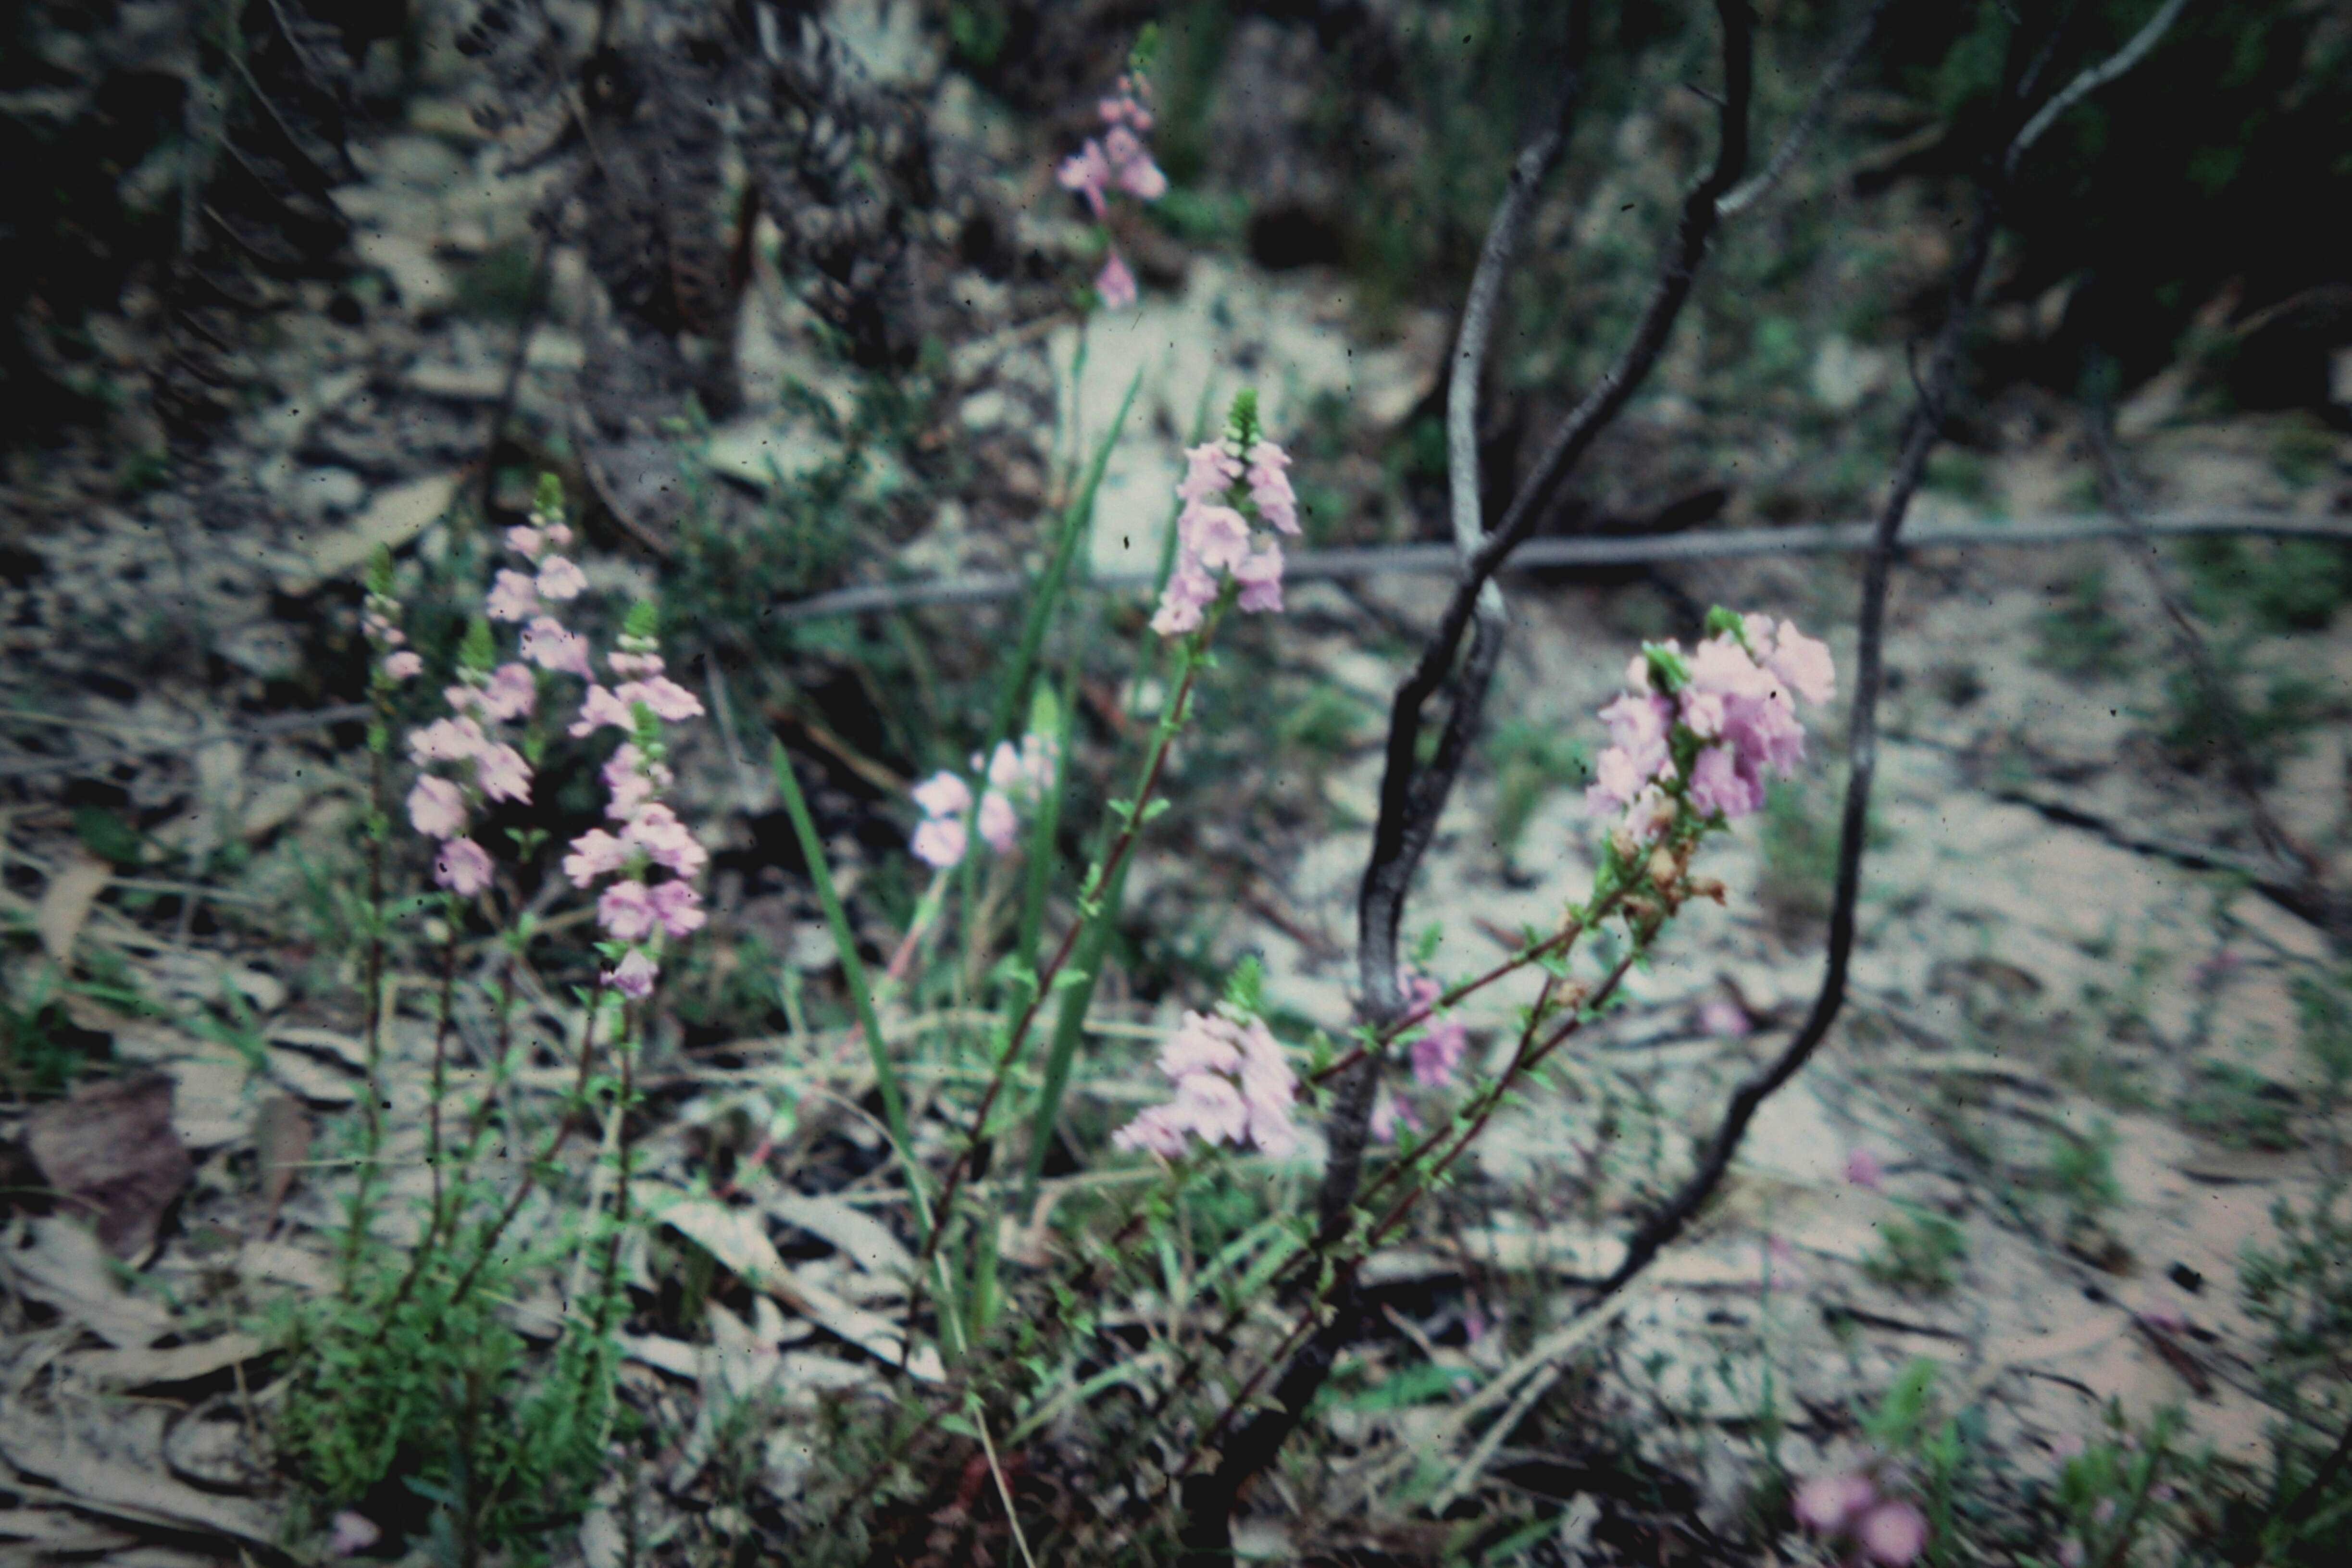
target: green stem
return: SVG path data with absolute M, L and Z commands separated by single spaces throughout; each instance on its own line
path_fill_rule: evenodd
M 833 879 L 826 856 L 788 755 L 780 742 L 772 749 L 772 767 L 827 921 L 874 1069 L 888 1129 L 907 1174 L 918 1235 L 928 1245 L 932 1229 L 923 1196 L 922 1173 L 915 1157 L 903 1094 L 879 1026 L 866 970 Z

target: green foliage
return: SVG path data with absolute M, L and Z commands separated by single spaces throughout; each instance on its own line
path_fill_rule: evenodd
M 2054 672 L 2077 679 L 2105 679 L 2123 674 L 2131 667 L 2126 653 L 2131 635 L 2108 609 L 2105 571 L 2094 567 L 2075 575 L 2060 601 L 2036 617 L 2037 644 L 2033 662 Z
M 1965 1234 L 1959 1225 L 1946 1216 L 1913 1204 L 1898 1203 L 1899 1215 L 1880 1224 L 1880 1246 L 1864 1258 L 1863 1268 L 1872 1279 L 1892 1287 L 1941 1294 L 1958 1282 L 1958 1267 L 1969 1256 Z
M 2341 1562 L 2340 1548 L 2352 1523 L 2352 1470 L 2341 1466 L 2323 1479 L 2327 1457 L 2352 1417 L 2352 1213 L 2343 1213 L 2351 1182 L 2339 1171 L 2304 1208 L 2282 1198 L 2271 1211 L 2278 1233 L 2275 1247 L 2249 1247 L 2240 1268 L 2240 1288 L 2250 1314 L 2266 1330 L 2266 1342 L 2252 1363 L 2258 1372 L 2263 1397 L 2280 1416 L 2272 1432 L 2274 1463 L 2270 1507 L 2235 1517 L 2236 1535 L 2255 1538 L 2224 1555 L 2230 1562 L 2253 1561 L 2257 1544 L 2268 1561 L 2311 1568 Z
M 2323 541 L 2298 539 L 2259 541 L 2227 535 L 2211 535 L 2184 541 L 2179 548 L 2190 574 L 2192 604 L 2201 617 L 2219 625 L 2242 619 L 2254 630 L 2273 635 L 2326 629 L 2352 589 L 2352 563 L 2343 547 Z
M 1362 700 L 1343 688 L 1328 682 L 1319 682 L 1278 721 L 1277 732 L 1284 742 L 1328 756 L 1339 755 L 1360 742 L 1371 710 Z
M 457 309 L 464 314 L 493 321 L 519 322 L 527 319 L 540 305 L 544 296 L 544 281 L 537 268 L 537 246 L 533 240 L 520 239 L 491 248 L 461 272 L 457 280 Z
M 2117 1139 L 2112 1123 L 2102 1119 L 2088 1137 L 2058 1136 L 2053 1140 L 2049 1175 L 2066 1205 L 2070 1223 L 2081 1224 L 2092 1221 L 2120 1200 L 2121 1191 L 2113 1169 L 2113 1152 Z
M 276 1328 L 293 1367 L 276 1427 L 281 1453 L 331 1506 L 370 1505 L 375 1518 L 404 1511 L 403 1489 L 432 1508 L 435 1532 L 473 1549 L 512 1552 L 520 1561 L 544 1560 L 549 1531 L 577 1518 L 599 1474 L 614 1410 L 617 1341 L 594 1333 L 584 1317 L 567 1323 L 551 1357 L 534 1358 L 498 1308 L 521 1277 L 517 1262 L 494 1255 L 461 1298 L 444 1253 L 403 1291 L 403 1270 L 391 1263 L 363 1274 L 352 1294 L 281 1307 Z
M 2248 681 L 2242 642 L 2217 650 L 2217 673 L 2226 688 L 2237 694 L 2234 728 L 2260 777 L 2273 780 L 2282 761 L 2298 751 L 2305 737 L 2324 721 L 2331 709 L 2324 687 L 2292 670 L 2274 672 L 2266 680 L 2259 701 L 2246 701 L 2242 689 Z M 2180 765 L 2195 770 L 2221 761 L 2231 738 L 2231 715 L 2221 711 L 2205 683 L 2190 670 L 2171 671 L 2165 681 L 2169 716 L 2160 738 Z
M 2186 1124 L 2234 1148 L 2284 1151 L 2297 1146 L 2293 1120 L 2297 1100 L 2294 1090 L 2235 1064 L 2210 1060 L 2202 1065 L 2178 1104 L 2178 1112 Z
M 2169 1511 L 2168 1496 L 2158 1491 L 2159 1482 L 2182 1463 L 2171 1446 L 2184 1425 L 2178 1407 L 2161 1409 L 2143 1431 L 2133 1433 L 2119 1405 L 2111 1405 L 2106 1415 L 2110 1434 L 2066 1459 L 2045 1497 L 2062 1539 L 2071 1542 L 2073 1552 L 2061 1551 L 2056 1560 L 2119 1564 L 2130 1562 L 2133 1543 L 2147 1535 L 2154 1517 Z
M 62 1095 L 82 1070 L 107 1054 L 108 1037 L 76 1026 L 62 1006 L 65 985 L 54 966 L 43 964 L 19 991 L 0 984 L 0 1086 L 13 1099 Z
M 1524 721 L 1512 721 L 1499 726 L 1488 749 L 1496 774 L 1493 832 L 1495 846 L 1507 861 L 1516 858 L 1528 826 L 1538 807 L 1554 790 L 1581 786 L 1591 774 L 1584 743 L 1551 725 Z

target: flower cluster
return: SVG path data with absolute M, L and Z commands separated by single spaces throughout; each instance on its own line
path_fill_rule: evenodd
M 362 628 L 375 658 L 373 681 L 381 694 L 423 672 L 421 656 L 405 647 L 407 639 L 399 624 L 403 605 L 390 594 L 391 575 L 389 553 L 385 551 L 372 566 L 362 615 Z
M 1911 1502 L 1885 1495 L 1877 1479 L 1867 1469 L 1815 1476 L 1799 1485 L 1792 1506 L 1797 1521 L 1841 1553 L 1839 1560 L 1845 1564 L 1877 1564 L 1884 1568 L 1906 1568 L 1926 1548 L 1929 1527 L 1919 1509 Z
M 1255 399 L 1246 394 L 1237 399 L 1227 436 L 1187 451 L 1187 473 L 1176 489 L 1183 506 L 1179 517 L 1177 558 L 1150 626 L 1164 637 L 1184 636 L 1197 630 L 1230 580 L 1238 588 L 1237 607 L 1245 612 L 1280 611 L 1284 558 L 1278 541 L 1252 533 L 1250 514 L 1283 534 L 1299 533 L 1296 499 L 1286 475 L 1289 457 L 1257 430 Z
M 1297 1136 L 1290 1120 L 1297 1082 L 1281 1048 L 1261 1019 L 1237 1021 L 1222 1014 L 1187 1013 L 1158 1055 L 1158 1067 L 1177 1087 L 1171 1101 L 1147 1109 L 1112 1137 L 1115 1145 L 1127 1150 L 1144 1149 L 1171 1159 L 1184 1152 L 1188 1133 L 1212 1144 L 1252 1145 L 1275 1158 L 1287 1158 L 1297 1148 Z
M 657 975 L 661 939 L 684 937 L 702 926 L 706 918 L 693 881 L 709 860 L 706 848 L 661 798 L 674 781 L 665 759 L 664 725 L 699 716 L 705 710 L 692 693 L 667 678 L 652 629 L 651 605 L 639 605 L 606 662 L 615 684 L 591 683 L 570 734 L 583 737 L 612 725 L 628 735 L 602 769 L 609 797 L 605 815 L 619 825 L 618 833 L 593 827 L 572 841 L 562 868 L 575 887 L 584 889 L 607 878 L 597 900 L 597 920 L 608 941 L 626 949 L 605 983 L 632 998 L 648 994 Z
M 1056 176 L 1061 186 L 1081 196 L 1099 222 L 1107 216 L 1108 194 L 1118 190 L 1143 203 L 1156 202 L 1166 194 L 1169 183 L 1142 141 L 1154 122 L 1146 102 L 1150 88 L 1139 73 L 1121 75 L 1115 95 L 1101 100 L 1098 107 L 1107 130 L 1099 139 L 1088 137 L 1078 152 L 1059 164 Z M 1108 308 L 1118 309 L 1132 304 L 1139 296 L 1135 278 L 1116 248 L 1111 249 L 1094 286 Z
M 1675 641 L 1647 646 L 1628 666 L 1628 690 L 1601 710 L 1612 742 L 1601 755 L 1587 803 L 1599 815 L 1621 815 L 1618 828 L 1630 845 L 1653 842 L 1675 823 L 1685 805 L 1703 822 L 1731 821 L 1761 809 L 1767 774 L 1790 775 L 1803 757 L 1805 738 L 1795 699 L 1823 705 L 1834 696 L 1834 671 L 1826 645 L 1759 614 L 1738 617 L 1718 608 L 1709 618 L 1710 636 L 1686 657 Z
M 961 776 L 951 771 L 940 771 L 912 789 L 911 795 L 923 816 L 910 840 L 910 851 L 919 858 L 940 870 L 961 863 L 969 847 L 968 814 L 984 841 L 999 855 L 1010 853 L 1017 839 L 1021 810 L 1033 807 L 1052 787 L 1059 767 L 1059 743 L 1044 731 L 1031 731 L 1016 748 L 1011 742 L 1001 742 L 986 761 L 984 787 L 974 813 L 972 790 Z M 970 762 L 974 772 L 982 772 L 982 757 L 974 752 Z

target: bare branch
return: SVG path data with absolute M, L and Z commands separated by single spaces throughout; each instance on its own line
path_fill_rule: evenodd
M 2168 0 L 2117 53 L 2097 66 L 2086 68 L 2029 120 L 2007 150 L 2003 174 L 2013 173 L 2022 156 L 2063 113 L 2092 93 L 2116 80 L 2136 67 L 2155 47 L 2186 6 L 2186 0 Z
M 1826 120 L 1846 79 L 1864 56 L 1895 0 L 1877 0 L 1852 37 L 1831 64 L 1808 103 L 1780 142 L 1763 169 L 1723 195 L 1717 203 L 1716 215 L 1718 220 L 1729 219 L 1753 205 L 1774 188 L 1792 166 L 1809 141 Z

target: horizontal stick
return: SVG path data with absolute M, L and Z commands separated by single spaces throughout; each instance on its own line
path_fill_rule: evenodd
M 1584 566 L 1636 565 L 1765 555 L 1857 552 L 1870 547 L 1872 524 L 1854 522 L 1783 528 L 1630 536 L 1550 536 L 1530 539 L 1514 551 L 1503 569 L 1521 571 Z M 787 622 L 940 604 L 966 604 L 1010 598 L 1024 591 L 1029 580 L 1017 573 L 992 573 L 845 588 L 778 607 L 771 613 Z M 1920 525 L 1906 531 L 1900 547 L 1905 552 L 1931 547 L 2040 546 L 2134 536 L 2133 528 L 2104 514 L 2063 514 L 1998 522 Z M 1454 545 L 1435 542 L 1390 547 L 1336 549 L 1294 553 L 1285 563 L 1286 581 L 1356 578 L 1391 574 L 1454 575 L 1460 563 Z M 2147 532 L 2161 536 L 2236 534 L 2325 539 L 2352 543 L 2352 522 L 2249 511 L 2157 514 L 2142 519 Z M 1150 588 L 1154 574 L 1136 571 L 1101 574 L 1084 585 L 1110 590 Z

